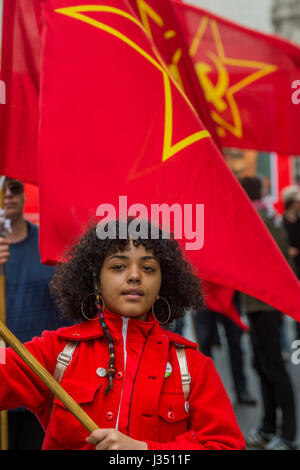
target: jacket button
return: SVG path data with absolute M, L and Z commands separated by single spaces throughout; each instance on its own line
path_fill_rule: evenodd
M 122 379 L 123 377 L 123 372 L 122 371 L 118 371 L 115 376 L 116 379 Z
M 114 413 L 110 411 L 109 410 L 106 414 L 106 419 L 110 421 L 114 418 Z
M 173 411 L 169 411 L 167 415 L 169 419 L 173 420 L 175 417 L 175 413 Z
M 106 369 L 104 368 L 97 368 L 96 372 L 98 376 L 103 377 L 107 376 L 106 375 Z

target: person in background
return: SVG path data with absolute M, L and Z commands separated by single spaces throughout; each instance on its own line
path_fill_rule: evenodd
M 286 229 L 288 235 L 289 241 L 289 254 L 293 260 L 295 265 L 296 273 L 299 280 L 300 278 L 300 188 L 296 185 L 292 185 L 283 189 L 281 194 L 284 205 L 284 212 L 283 217 L 284 225 Z M 300 339 L 300 324 L 296 321 L 296 333 L 297 339 Z
M 184 317 L 176 319 L 173 323 L 172 328 L 171 330 L 178 334 L 182 336 L 183 335 L 184 323 Z
M 242 294 L 242 301 L 243 308 L 249 319 L 251 340 L 253 353 L 253 365 L 259 375 L 263 405 L 263 412 L 262 421 L 258 429 L 252 430 L 246 438 L 247 448 L 259 448 L 267 450 L 287 450 L 296 448 L 294 442 L 296 435 L 296 415 L 294 394 L 292 384 L 284 363 L 281 352 L 280 329 L 282 321 L 282 313 L 255 298 Z M 253 177 L 247 177 L 240 180 L 241 184 L 287 260 L 289 259 L 287 236 L 283 226 L 274 221 L 274 218 L 270 216 L 262 200 L 262 184 L 260 179 Z M 278 427 L 278 411 L 281 411 L 281 423 Z
M 217 312 L 209 310 L 199 310 L 196 315 L 196 319 L 201 350 L 207 356 L 212 357 L 212 348 L 215 344 L 218 337 L 218 322 L 223 325 L 227 339 L 232 376 L 233 380 L 234 388 L 238 404 L 253 406 L 257 404 L 255 398 L 250 395 L 244 370 L 244 358 L 241 344 L 241 340 L 243 332 L 241 330 L 231 319 Z M 235 292 L 234 301 L 236 307 L 240 312 L 240 296 L 239 292 Z
M 62 326 L 70 325 L 70 322 L 63 321 L 50 293 L 48 285 L 54 274 L 54 268 L 41 264 L 38 244 L 39 232 L 38 227 L 25 219 L 24 214 L 25 197 L 23 185 L 20 181 L 12 179 L 5 179 L 4 203 L 5 217 L 11 221 L 11 232 L 7 233 L 5 238 L 0 237 L 0 264 L 5 264 L 6 298 L 6 325 L 22 343 L 29 341 L 36 336 L 40 336 L 44 330 L 55 330 Z M 41 449 L 44 436 L 43 429 L 34 415 L 24 408 L 19 408 L 8 413 L 9 442 L 9 450 L 36 450 Z

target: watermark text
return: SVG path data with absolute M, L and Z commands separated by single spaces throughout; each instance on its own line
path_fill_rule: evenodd
M 296 340 L 294 341 L 293 342 L 291 346 L 293 350 L 294 349 L 296 350 L 292 353 L 291 360 L 294 365 L 299 365 L 300 363 L 300 340 Z
M 298 105 L 300 102 L 300 80 L 294 80 L 292 84 L 292 88 L 297 90 L 292 93 L 292 98 L 291 96 L 292 102 L 293 104 Z
M 117 234 L 115 220 L 120 217 L 118 239 L 127 239 L 128 235 L 130 239 L 136 239 L 140 237 L 144 239 L 159 239 L 159 225 L 163 232 L 161 237 L 166 239 L 170 238 L 171 221 L 173 221 L 173 231 L 174 239 L 185 239 L 185 250 L 199 250 L 203 248 L 204 242 L 204 204 L 179 204 L 175 203 L 170 206 L 166 203 L 158 204 L 151 204 L 150 213 L 145 205 L 140 203 L 133 204 L 128 207 L 127 200 L 127 196 L 119 196 L 119 205 L 118 212 L 112 204 L 103 204 L 99 205 L 96 212 L 96 217 L 104 217 L 97 225 L 96 232 L 99 239 L 117 239 Z M 125 221 L 129 216 L 135 218 L 127 225 Z M 151 224 L 151 234 L 148 233 L 148 219 Z
M 6 104 L 6 86 L 4 81 L 2 80 L 0 80 L 0 104 Z

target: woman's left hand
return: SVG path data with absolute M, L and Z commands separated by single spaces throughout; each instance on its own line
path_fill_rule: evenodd
M 115 429 L 98 429 L 93 431 L 90 435 L 86 440 L 88 443 L 95 446 L 96 450 L 147 450 L 148 448 L 146 442 L 136 440 L 129 437 Z

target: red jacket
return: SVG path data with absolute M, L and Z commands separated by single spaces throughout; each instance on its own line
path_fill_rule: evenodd
M 105 320 L 114 339 L 116 373 L 113 389 L 104 395 L 107 379 L 98 375 L 99 368 L 107 368 L 109 360 L 108 344 L 99 321 L 86 321 L 71 327 L 62 328 L 54 332 L 45 331 L 41 338 L 35 338 L 25 345 L 48 371 L 53 375 L 58 355 L 68 341 L 78 341 L 78 346 L 60 384 L 101 428 L 115 428 L 117 423 L 118 429 L 135 439 L 147 442 L 148 448 L 156 450 L 165 449 L 244 449 L 245 445 L 230 402 L 212 361 L 197 350 L 197 345 L 172 332 L 165 330 L 152 317 L 150 323 L 129 319 L 125 337 L 121 316 L 105 312 Z M 56 397 L 52 406 L 52 398 L 48 389 L 9 347 L 6 352 L 6 364 L 0 365 L 0 410 L 25 406 L 36 414 L 46 432 L 43 449 L 92 449 L 93 447 L 85 442 L 88 432 Z M 174 343 L 185 345 L 189 372 L 192 378 L 188 410 L 183 394 L 180 371 Z M 171 364 L 172 374 L 165 378 L 167 363 Z

